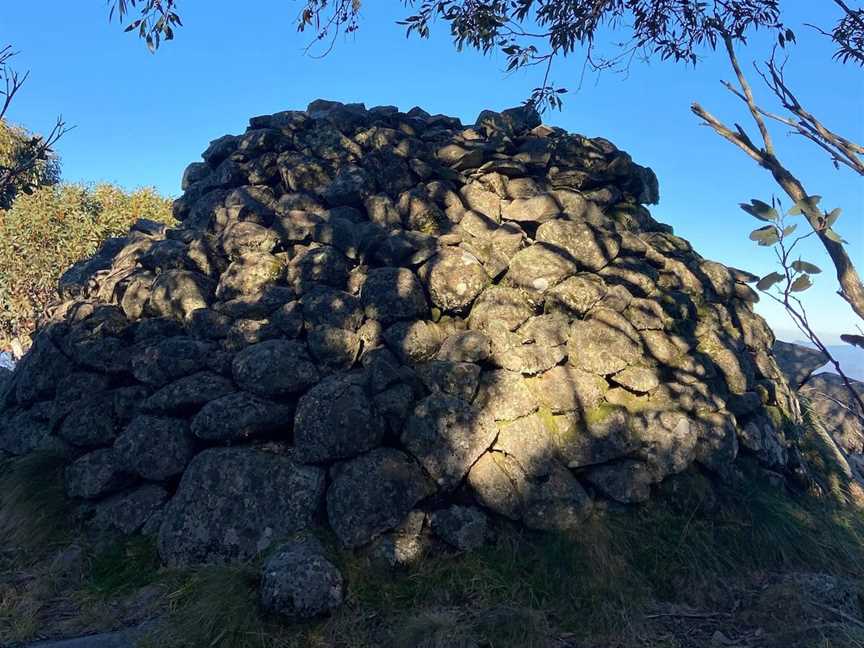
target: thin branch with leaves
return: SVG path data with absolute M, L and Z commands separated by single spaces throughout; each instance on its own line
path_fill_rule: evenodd
M 773 248 L 781 271 L 775 271 L 761 278 L 756 285 L 757 289 L 782 306 L 798 329 L 827 359 L 844 382 L 850 395 L 864 414 L 864 402 L 840 364 L 813 329 L 810 323 L 805 306 L 799 296 L 813 286 L 812 276 L 822 272 L 819 267 L 794 254 L 798 244 L 816 234 L 813 230 L 793 238 L 798 224 L 788 222 L 789 217 L 803 214 L 802 205 L 796 205 L 784 213 L 780 211 L 780 202 L 773 197 L 771 205 L 755 199 L 740 205 L 745 212 L 768 224 L 752 231 L 749 237 L 760 245 Z M 833 223 L 840 216 L 840 209 L 835 209 L 826 217 Z

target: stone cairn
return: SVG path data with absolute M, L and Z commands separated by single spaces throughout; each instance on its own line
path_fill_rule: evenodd
M 393 564 L 408 562 L 432 547 L 471 550 L 508 521 L 534 529 L 577 529 L 597 502 L 641 503 L 664 478 L 691 469 L 728 479 L 740 452 L 782 472 L 796 456 L 783 431 L 796 405 L 770 351 L 774 335 L 753 309 L 752 275 L 702 258 L 643 207 L 659 200 L 656 176 L 605 139 L 584 137 L 541 124 L 537 112 L 524 108 L 482 113 L 473 127 L 443 115 L 318 100 L 305 110 L 254 117 L 244 135 L 220 137 L 185 171 L 173 230 L 144 220 L 62 275 L 59 304 L 15 372 L 0 380 L 0 452 L 10 456 L 51 449 L 68 458 L 64 485 L 90 527 L 102 533 L 154 533 L 162 559 L 171 566 L 248 559 L 267 551 L 261 598 L 270 609 L 307 616 L 334 607 L 341 598 L 342 578 L 307 531 L 327 526 L 345 549 L 366 551 Z

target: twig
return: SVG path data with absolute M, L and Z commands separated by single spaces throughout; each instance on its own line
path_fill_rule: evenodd
M 40 161 L 49 159 L 58 140 L 71 130 L 60 115 L 47 137 L 34 137 L 25 145 L 29 148 L 14 165 L 7 167 L 0 164 L 0 196 L 7 194 L 17 178 L 35 167 Z M 9 45 L 0 48 L 0 78 L 5 89 L 0 90 L 0 123 L 4 120 L 13 99 L 29 77 L 29 71 L 20 76 L 17 72 L 9 67 L 9 60 L 17 54 Z

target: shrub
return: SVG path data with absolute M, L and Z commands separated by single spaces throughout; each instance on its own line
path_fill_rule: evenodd
M 58 157 L 52 153 L 46 159 L 39 159 L 29 168 L 17 175 L 12 183 L 4 187 L 0 187 L 0 209 L 6 209 L 12 204 L 16 196 L 20 194 L 31 194 L 40 187 L 57 184 L 60 179 L 60 165 Z M 0 168 L 16 168 L 32 157 L 33 148 L 32 143 L 35 136 L 24 128 L 10 124 L 4 120 L 0 120 Z
M 114 186 L 105 184 L 90 186 L 64 184 L 42 187 L 29 194 L 20 194 L 9 210 L 0 210 L 0 349 L 8 348 L 12 337 L 27 338 L 56 297 L 56 288 L 59 277 L 72 264 L 93 254 L 105 238 L 124 234 L 137 218 L 147 218 L 167 223 L 172 222 L 171 201 L 159 195 L 152 189 L 141 189 L 128 193 Z

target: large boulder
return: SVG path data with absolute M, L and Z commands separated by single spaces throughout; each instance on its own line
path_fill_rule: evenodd
M 298 460 L 308 463 L 320 463 L 346 459 L 379 446 L 383 439 L 386 429 L 383 422 L 366 390 L 362 376 L 336 376 L 323 381 L 311 389 L 299 400 L 294 425 L 294 442 Z
M 299 465 L 289 457 L 251 448 L 207 449 L 194 458 L 184 474 L 176 493 L 167 506 L 158 536 L 159 554 L 166 563 L 176 566 L 249 559 L 262 552 L 274 541 L 307 528 L 321 502 L 324 486 L 324 472 L 318 468 Z
M 297 342 L 282 340 L 269 340 L 250 346 L 237 354 L 233 360 L 232 369 L 235 381 L 244 389 L 263 398 L 278 398 L 298 393 L 316 382 L 319 376 L 319 370 L 312 362 L 304 345 Z
M 419 465 L 403 452 L 387 448 L 380 448 L 336 466 L 332 472 L 332 483 L 327 493 L 327 509 L 329 523 L 342 543 L 347 547 L 356 547 L 368 543 L 378 535 L 397 526 L 420 500 L 434 492 L 434 487 L 425 476 Z
M 120 462 L 126 471 L 146 479 L 156 481 L 164 480 L 182 474 L 194 453 L 194 447 L 188 424 L 185 420 L 176 418 L 145 416 L 135 418 L 117 439 L 114 444 L 114 450 Z
M 797 344 L 776 340 L 772 349 L 776 362 L 792 388 L 796 389 L 805 383 L 813 372 L 825 365 L 828 361 L 827 357 L 820 351 Z
M 433 394 L 418 404 L 406 426 L 401 439 L 403 445 L 420 463 L 441 489 L 452 490 L 458 485 L 479 456 L 489 448 L 497 435 L 497 431 L 493 418 L 486 412 L 476 409 L 469 403 L 457 397 L 443 394 Z
M 195 416 L 191 424 L 191 431 L 197 437 L 205 441 L 228 443 L 242 441 L 268 434 L 288 438 L 291 427 L 294 410 L 292 406 L 267 400 L 246 392 L 235 392 L 207 403 Z

